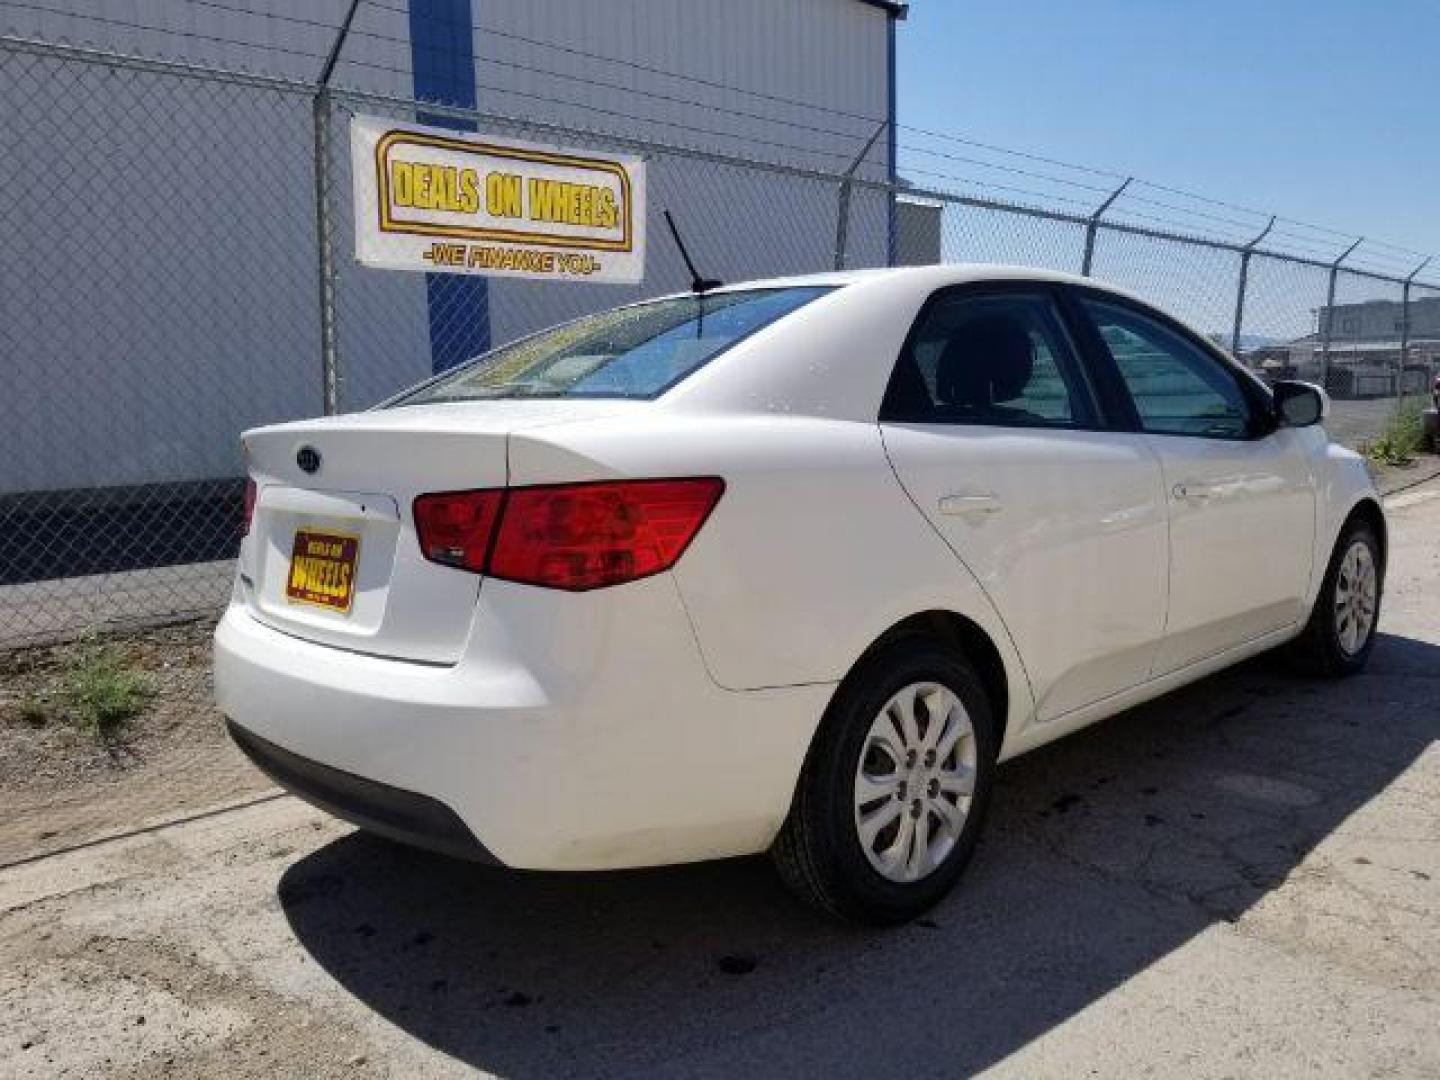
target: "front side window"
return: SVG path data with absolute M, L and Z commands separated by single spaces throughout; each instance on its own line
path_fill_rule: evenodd
M 394 406 L 477 400 L 525 398 L 653 398 L 685 378 L 722 351 L 831 290 L 828 286 L 746 290 L 670 298 L 589 315 L 496 349 L 390 402 Z
M 1080 301 L 1107 347 L 1135 405 L 1144 432 L 1236 439 L 1248 437 L 1252 428 L 1250 405 L 1235 376 L 1207 351 L 1165 325 L 1126 306 L 1083 296 Z
M 892 376 L 881 419 L 928 423 L 1070 427 L 1092 425 L 1096 418 L 1078 366 L 1048 295 L 1006 292 L 988 296 L 963 295 L 944 296 L 928 305 Z

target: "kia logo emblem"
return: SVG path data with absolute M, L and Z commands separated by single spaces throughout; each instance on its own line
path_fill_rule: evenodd
M 309 474 L 314 474 L 320 469 L 322 462 L 321 454 L 314 446 L 308 444 L 300 446 L 296 454 L 296 462 L 300 469 Z

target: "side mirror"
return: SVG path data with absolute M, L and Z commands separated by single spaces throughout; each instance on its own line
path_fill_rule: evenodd
M 1282 381 L 1274 384 L 1272 388 L 1274 414 L 1277 422 L 1284 427 L 1306 427 L 1320 422 L 1329 412 L 1329 398 L 1321 388 L 1310 383 L 1294 381 Z

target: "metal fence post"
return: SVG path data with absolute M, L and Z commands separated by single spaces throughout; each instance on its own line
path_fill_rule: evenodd
M 1333 330 L 1335 296 L 1339 270 L 1344 260 L 1358 248 L 1365 238 L 1359 237 L 1330 265 L 1326 305 L 1323 311 L 1321 335 L 1320 385 L 1329 393 L 1330 350 Z
M 882 121 L 841 177 L 837 200 L 837 226 L 834 259 L 834 270 L 840 271 L 845 269 L 845 259 L 848 242 L 848 220 L 854 175 L 888 125 L 888 121 Z M 893 188 L 888 197 L 893 200 L 894 194 Z
M 1241 339 L 1245 297 L 1248 279 L 1248 269 L 1251 256 L 1255 248 L 1272 230 L 1278 217 L 1272 215 L 1267 226 L 1244 247 L 1241 253 L 1233 328 L 1231 353 L 1238 361 L 1241 351 Z
M 329 157 L 331 102 L 329 84 L 360 2 L 352 0 L 320 73 L 313 101 L 313 171 L 315 183 L 319 317 L 322 378 L 322 402 L 325 415 L 333 415 L 339 412 L 339 363 L 335 319 L 335 299 L 332 230 L 329 196 L 330 180 Z
M 1097 231 L 1101 217 L 1132 182 L 1133 178 L 1128 178 L 1116 188 L 1094 212 L 1087 221 L 1081 274 L 1085 276 L 1090 276 Z
M 1407 366 L 1410 335 L 1410 300 L 1412 284 L 1417 275 L 1429 265 L 1432 257 L 1427 257 L 1404 279 L 1402 293 L 1401 337 L 1396 385 L 1396 401 L 1403 399 L 1403 382 Z M 1428 389 L 1427 385 L 1422 391 Z
M 335 298 L 330 216 L 328 204 L 329 171 L 328 158 L 330 98 L 327 87 L 322 87 L 314 97 L 314 144 L 313 167 L 315 183 L 318 285 L 322 404 L 325 415 L 333 415 L 339 412 L 339 378 L 334 309 Z

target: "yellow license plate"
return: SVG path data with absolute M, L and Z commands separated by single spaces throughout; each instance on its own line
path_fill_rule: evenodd
M 302 529 L 295 532 L 286 590 L 287 599 L 293 603 L 306 603 L 345 613 L 350 611 L 353 601 L 359 542 L 358 537 L 344 534 Z

